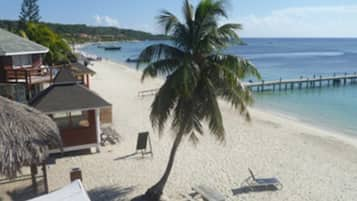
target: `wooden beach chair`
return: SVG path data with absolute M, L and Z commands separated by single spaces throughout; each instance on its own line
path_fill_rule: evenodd
M 193 189 L 194 193 L 189 195 L 184 195 L 185 198 L 190 201 L 194 201 L 193 197 L 197 195 L 200 195 L 204 201 L 225 201 L 225 198 L 220 192 L 216 191 L 216 190 L 204 185 L 199 185 L 197 186 L 192 187 L 192 191 Z
M 247 187 L 251 189 L 251 191 L 270 190 L 281 190 L 283 187 L 282 183 L 276 178 L 275 177 L 271 178 L 256 178 L 252 170 L 248 168 L 249 174 L 250 172 L 250 177 L 247 177 L 249 178 L 245 180 L 245 184 L 247 184 Z

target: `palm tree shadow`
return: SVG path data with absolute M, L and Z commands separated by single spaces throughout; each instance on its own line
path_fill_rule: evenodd
M 92 201 L 123 201 L 128 199 L 127 197 L 134 189 L 134 187 L 128 187 L 124 188 L 112 186 L 108 186 L 106 187 L 102 187 L 98 188 L 88 191 L 88 194 L 91 200 Z

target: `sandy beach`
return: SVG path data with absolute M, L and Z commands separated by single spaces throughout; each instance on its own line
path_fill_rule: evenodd
M 221 106 L 226 132 L 226 141 L 222 143 L 217 142 L 207 131 L 196 147 L 186 140 L 180 146 L 177 155 L 175 164 L 165 190 L 165 199 L 170 200 L 184 200 L 181 194 L 189 193 L 193 185 L 204 184 L 218 190 L 229 200 L 240 200 L 259 201 L 263 200 L 280 201 L 284 200 L 295 201 L 323 201 L 356 200 L 357 196 L 357 148 L 355 140 L 346 137 L 304 124 L 293 119 L 252 108 L 251 110 L 252 122 L 248 123 L 235 111 L 222 101 Z M 95 63 L 91 68 L 98 73 L 91 79 L 91 88 L 107 100 L 113 104 L 113 127 L 120 133 L 121 141 L 117 145 L 102 147 L 100 154 L 92 154 L 62 158 L 57 160 L 55 165 L 50 165 L 48 169 L 50 190 L 54 190 L 69 183 L 69 173 L 72 168 L 79 167 L 83 173 L 83 183 L 93 200 L 128 200 L 143 193 L 160 178 L 165 168 L 172 143 L 172 132 L 168 129 L 160 140 L 158 134 L 152 130 L 149 118 L 150 105 L 154 97 L 138 98 L 138 92 L 142 90 L 151 89 L 159 87 L 162 81 L 158 79 L 140 82 L 141 73 L 124 65 L 105 60 Z M 252 169 L 258 177 L 278 177 L 285 187 L 280 191 L 274 192 L 261 192 L 239 193 L 240 184 L 249 176 L 248 168 Z M 135 152 L 137 133 L 146 130 L 150 132 L 153 147 L 154 157 L 146 157 L 142 159 L 140 155 L 132 157 L 126 157 Z

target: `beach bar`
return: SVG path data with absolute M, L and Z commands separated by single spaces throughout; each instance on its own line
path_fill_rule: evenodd
M 70 69 L 62 68 L 57 74 L 52 85 L 30 101 L 30 105 L 50 116 L 58 125 L 63 144 L 64 151 L 72 151 L 95 148 L 99 151 L 101 129 L 100 114 L 100 110 L 106 108 L 110 108 L 111 104 L 106 101 L 94 92 L 90 90 L 79 82 L 74 76 Z M 52 152 L 56 152 L 60 150 L 52 150 Z

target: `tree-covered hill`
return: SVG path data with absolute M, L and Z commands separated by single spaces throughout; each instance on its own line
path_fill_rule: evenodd
M 110 41 L 133 40 L 155 40 L 166 39 L 165 35 L 156 35 L 146 32 L 127 29 L 122 29 L 114 27 L 110 27 L 90 26 L 82 24 L 65 24 L 53 23 L 41 22 L 51 28 L 54 31 L 69 41 L 77 43 L 89 42 L 100 41 Z M 0 28 L 6 29 L 15 33 L 18 28 L 18 21 L 12 20 L 0 20 Z

